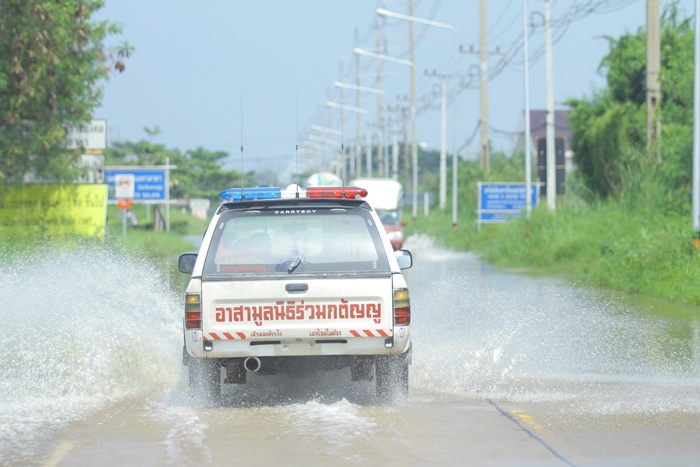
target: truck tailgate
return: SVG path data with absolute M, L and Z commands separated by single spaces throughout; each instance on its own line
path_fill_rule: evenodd
M 305 280 L 207 281 L 202 284 L 203 337 L 207 340 L 226 340 L 237 339 L 263 341 L 268 340 L 282 341 L 289 340 L 348 339 L 360 337 L 391 337 L 393 333 L 393 311 L 392 280 L 390 276 L 366 278 L 350 278 L 344 276 L 342 280 L 316 279 Z

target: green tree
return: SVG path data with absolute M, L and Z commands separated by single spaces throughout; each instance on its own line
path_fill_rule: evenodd
M 600 63 L 600 71 L 606 74 L 607 87 L 588 99 L 571 99 L 566 103 L 573 108 L 571 119 L 574 136 L 572 147 L 579 174 L 589 194 L 599 198 L 618 197 L 641 189 L 654 190 L 655 194 L 646 193 L 646 198 L 673 197 L 670 193 L 679 189 L 683 190 L 690 182 L 690 158 L 689 145 L 681 143 L 675 139 L 689 134 L 687 130 L 692 122 L 693 82 L 693 31 L 691 18 L 682 18 L 675 1 L 665 5 L 661 20 L 661 68 L 660 75 L 662 95 L 660 106 L 662 126 L 662 165 L 658 164 L 646 151 L 646 91 L 645 87 L 646 33 L 641 27 L 636 33 L 628 33 L 617 39 L 607 37 L 611 51 Z M 643 178 L 656 181 L 645 184 Z
M 164 165 L 169 158 L 171 164 L 182 157 L 179 151 L 175 149 L 168 149 L 165 145 L 154 143 L 150 141 L 142 140 L 137 142 L 113 142 L 107 150 L 106 157 L 106 165 L 138 165 L 142 166 L 151 165 Z M 160 132 L 159 128 L 155 127 L 154 129 L 144 128 L 144 130 L 150 137 L 157 136 Z
M 215 206 L 219 201 L 219 192 L 224 189 L 239 186 L 243 182 L 239 171 L 224 169 L 224 165 L 229 156 L 228 152 L 220 151 L 210 151 L 201 147 L 183 152 L 177 149 L 170 149 L 163 145 L 143 140 L 137 142 L 115 142 L 107 150 L 107 165 L 124 165 L 143 166 L 164 165 L 168 162 L 178 167 L 170 173 L 170 198 L 209 198 Z M 158 135 L 159 129 L 144 129 L 151 136 Z M 253 179 L 253 174 L 247 174 L 246 183 Z
M 69 181 L 78 173 L 74 163 L 80 154 L 80 150 L 68 150 L 62 146 L 66 128 L 90 121 L 92 112 L 99 104 L 102 96 L 100 81 L 107 78 L 112 67 L 121 72 L 124 68 L 124 60 L 133 51 L 127 43 L 110 51 L 102 42 L 106 37 L 120 32 L 119 27 L 106 21 L 93 21 L 93 14 L 103 6 L 102 0 L 0 0 L 0 109 L 0 182 L 20 182 L 25 174 L 33 172 L 42 178 Z
M 187 151 L 178 163 L 178 169 L 174 173 L 175 181 L 187 180 L 188 184 L 187 191 L 183 190 L 183 195 L 189 198 L 208 198 L 216 205 L 219 201 L 219 192 L 224 189 L 241 185 L 242 179 L 240 172 L 233 170 L 225 170 L 223 166 L 229 154 L 223 151 L 210 151 L 200 147 L 194 150 Z M 253 173 L 246 174 L 244 183 L 252 183 Z M 183 171 L 179 169 L 179 163 L 187 169 Z

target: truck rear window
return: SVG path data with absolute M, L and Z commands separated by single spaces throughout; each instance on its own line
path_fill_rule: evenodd
M 205 274 L 235 275 L 240 274 L 277 274 L 282 275 L 312 273 L 344 273 L 354 271 L 389 271 L 389 265 L 377 228 L 368 212 L 362 209 L 306 209 L 297 208 L 293 209 L 268 209 L 240 211 L 230 211 L 223 213 L 217 226 L 208 252 L 204 269 Z

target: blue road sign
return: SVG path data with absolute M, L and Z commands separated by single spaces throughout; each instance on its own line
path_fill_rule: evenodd
M 133 201 L 145 203 L 151 202 L 166 201 L 166 169 L 140 169 L 136 167 L 132 169 L 105 169 L 105 176 L 108 186 L 108 201 L 116 201 L 115 190 L 115 174 L 134 174 L 134 194 Z
M 525 183 L 517 182 L 478 182 L 479 190 L 478 223 L 501 222 L 505 222 L 516 217 L 522 217 L 525 209 L 527 200 L 525 195 L 526 189 Z M 531 183 L 531 204 L 533 207 L 537 205 L 539 200 L 539 194 L 536 183 Z

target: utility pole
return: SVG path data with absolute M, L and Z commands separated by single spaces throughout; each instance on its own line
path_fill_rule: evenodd
M 328 160 L 326 161 L 325 154 L 324 157 L 323 164 L 327 170 L 329 170 L 333 161 L 333 151 L 334 149 L 332 141 L 331 143 L 327 143 Z M 327 111 L 327 118 L 328 118 L 326 127 L 333 130 L 333 110 L 329 108 Z M 328 96 L 327 100 L 332 100 L 332 95 L 327 90 L 327 96 Z
M 647 0 L 646 7 L 647 35 L 646 48 L 646 92 L 647 114 L 647 149 L 651 150 L 656 147 L 658 162 L 661 162 L 661 156 L 659 140 L 661 133 L 661 125 L 659 108 L 661 95 L 659 76 L 660 68 L 660 33 L 659 0 Z
M 410 60 L 412 64 L 410 77 L 411 91 L 411 105 L 410 109 L 411 115 L 411 133 L 413 182 L 412 210 L 413 224 L 417 225 L 418 193 L 418 163 L 416 125 L 416 101 L 415 50 L 414 25 L 414 21 L 409 21 L 409 26 Z M 409 0 L 409 10 L 408 15 L 413 17 L 413 0 Z
M 554 102 L 553 79 L 552 50 L 552 30 L 550 0 L 545 0 L 544 4 L 545 24 L 545 44 L 546 66 L 546 103 L 547 107 L 546 112 L 546 193 L 548 210 L 552 212 L 556 211 L 556 192 L 555 143 L 555 115 Z
M 404 144 L 407 145 L 410 141 L 411 147 L 410 151 L 405 149 L 405 160 L 406 170 L 411 170 L 413 174 L 411 184 L 417 186 L 417 144 L 414 145 L 415 140 L 404 137 Z M 415 119 L 417 104 L 419 99 L 416 97 L 411 98 L 411 97 L 405 95 L 401 96 L 397 95 L 395 99 L 398 102 L 409 102 L 408 107 L 401 107 L 406 110 L 411 123 L 411 129 L 415 131 Z M 418 203 L 417 188 L 411 192 L 413 192 L 415 197 L 416 207 Z M 425 103 L 429 101 L 424 96 L 420 98 L 421 103 Z M 407 184 L 410 179 L 407 172 L 406 176 Z M 406 193 L 412 187 L 407 185 Z
M 343 88 L 338 88 L 340 95 L 340 117 L 340 151 L 338 155 L 338 165 L 340 168 L 339 174 L 344 186 L 348 175 L 345 166 L 345 104 Z M 339 71 L 340 79 L 343 79 L 343 62 L 339 62 Z
M 381 177 L 383 170 L 383 163 L 384 159 L 383 152 L 383 142 L 384 138 L 383 133 L 383 115 L 382 92 L 377 92 L 377 129 L 378 141 L 377 148 L 378 168 Z M 377 69 L 375 88 L 381 91 L 382 87 L 381 68 L 381 60 L 378 55 L 376 59 L 376 71 Z M 375 46 L 377 54 L 381 54 L 381 38 L 379 22 L 375 22 Z
M 361 176 L 362 145 L 361 134 L 361 116 L 358 111 L 356 114 L 356 130 L 355 153 L 354 173 L 357 177 Z M 357 89 L 361 86 L 360 71 L 360 56 L 355 53 L 355 66 L 356 74 L 355 81 Z M 359 110 L 360 106 L 360 92 L 356 90 L 356 106 Z M 355 43 L 358 44 L 359 40 L 358 29 L 355 27 Z
M 403 166 L 403 177 L 406 182 L 405 191 L 408 192 L 411 188 L 411 154 L 410 141 L 408 135 L 408 121 L 410 117 L 410 106 L 404 105 L 398 105 L 394 106 L 389 106 L 388 109 L 391 112 L 398 112 L 401 116 L 401 138 L 403 143 L 400 156 Z M 398 102 L 404 101 L 408 101 L 408 97 L 395 96 Z M 398 171 L 397 173 L 397 181 L 398 179 Z
M 407 125 L 408 119 L 408 115 L 410 108 L 406 106 L 396 105 L 398 106 L 389 106 L 388 110 L 400 113 L 401 119 L 401 135 L 403 144 L 403 148 L 401 152 L 401 157 L 403 161 L 404 173 L 404 179 L 409 180 L 410 161 L 409 156 L 410 151 Z M 398 161 L 396 161 L 396 178 L 398 181 Z
M 372 133 L 370 128 L 370 124 L 368 122 L 367 126 L 368 126 L 367 130 L 366 141 L 367 146 L 366 149 L 366 165 L 367 163 L 366 171 L 367 177 L 372 177 L 373 175 L 372 167 L 373 163 L 372 156 L 372 139 L 371 135 Z
M 397 121 L 398 119 L 395 114 L 392 118 L 392 165 L 391 176 L 394 180 L 398 180 L 398 171 L 399 149 L 398 137 L 399 135 L 398 125 Z
M 408 124 L 410 117 L 410 107 L 402 107 L 402 129 L 403 147 L 404 175 L 404 180 L 409 180 L 409 176 L 411 168 L 410 147 L 410 142 L 408 128 Z
M 480 56 L 481 76 L 480 117 L 481 149 L 480 151 L 481 163 L 485 176 L 488 177 L 489 171 L 489 160 L 490 156 L 489 152 L 488 115 L 488 57 L 487 34 L 486 0 L 481 0 L 480 9 Z
M 700 249 L 700 33 L 700 0 L 695 0 L 695 25 L 694 60 L 694 96 L 693 141 L 692 174 L 692 217 L 691 221 L 693 233 L 692 248 L 696 250 Z
M 480 118 L 479 122 L 480 134 L 480 161 L 485 174 L 487 177 L 489 172 L 490 149 L 489 140 L 488 93 L 489 71 L 488 59 L 489 55 L 505 55 L 497 48 L 493 51 L 488 51 L 487 36 L 486 0 L 481 0 L 480 9 L 480 43 L 479 50 L 474 50 L 473 46 L 466 50 L 463 46 L 458 47 L 461 53 L 475 54 L 479 54 L 480 58 Z

